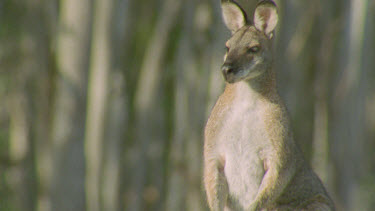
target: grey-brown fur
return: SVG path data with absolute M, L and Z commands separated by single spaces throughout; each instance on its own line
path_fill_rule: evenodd
M 217 211 L 222 210 L 334 210 L 333 204 L 320 180 L 303 158 L 303 156 L 293 139 L 288 116 L 286 109 L 277 92 L 276 87 L 275 73 L 273 69 L 272 38 L 277 21 L 277 13 L 275 4 L 271 1 L 262 1 L 257 7 L 254 19 L 254 26 L 247 25 L 246 17 L 239 5 L 229 1 L 222 1 L 224 20 L 233 35 L 226 44 L 228 49 L 222 70 L 227 83 L 224 93 L 220 96 L 210 116 L 205 129 L 204 160 L 204 181 L 209 205 L 211 210 Z

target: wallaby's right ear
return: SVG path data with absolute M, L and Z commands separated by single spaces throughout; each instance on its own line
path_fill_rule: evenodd
M 264 0 L 259 3 L 258 4 L 255 10 L 254 17 L 254 24 L 256 28 L 260 31 L 264 32 L 269 38 L 272 38 L 273 34 L 273 32 L 277 24 L 278 20 L 277 8 L 275 3 L 271 0 Z
M 235 2 L 231 0 L 221 0 L 221 4 L 223 17 L 225 23 L 228 29 L 231 30 L 232 34 L 242 27 L 247 24 L 247 19 L 245 11 L 240 7 L 240 5 Z

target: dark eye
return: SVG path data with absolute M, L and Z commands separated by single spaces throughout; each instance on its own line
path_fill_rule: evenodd
M 252 46 L 254 47 L 250 47 L 248 50 L 249 53 L 255 53 L 259 52 L 260 48 L 260 46 Z

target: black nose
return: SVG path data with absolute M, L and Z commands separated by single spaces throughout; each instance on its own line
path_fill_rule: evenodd
M 234 73 L 234 69 L 232 65 L 228 64 L 224 64 L 222 67 L 222 72 L 224 75 L 228 75 L 229 74 Z

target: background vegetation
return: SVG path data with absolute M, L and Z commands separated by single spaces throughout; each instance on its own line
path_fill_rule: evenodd
M 96 210 L 208 210 L 201 182 L 202 166 L 203 129 L 210 110 L 223 88 L 224 83 L 220 72 L 225 42 L 230 35 L 222 21 L 219 0 L 0 0 L 0 211 Z M 279 90 L 290 111 L 295 138 L 335 201 L 338 210 L 374 210 L 375 203 L 375 0 L 332 0 L 328 1 L 278 0 L 280 19 L 276 36 L 276 66 Z M 240 0 L 250 17 L 257 0 Z

